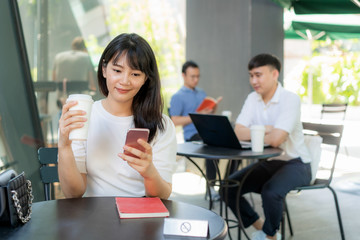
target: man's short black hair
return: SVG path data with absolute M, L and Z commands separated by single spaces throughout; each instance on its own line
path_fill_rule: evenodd
M 182 73 L 184 73 L 185 75 L 187 68 L 191 67 L 194 68 L 199 68 L 197 64 L 193 61 L 189 60 L 190 61 L 187 61 L 183 64 L 182 69 Z
M 248 64 L 248 70 L 252 70 L 254 68 L 265 66 L 267 65 L 272 67 L 278 70 L 279 74 L 281 69 L 281 64 L 279 59 L 275 56 L 270 54 L 264 53 L 262 54 L 257 55 L 250 60 Z

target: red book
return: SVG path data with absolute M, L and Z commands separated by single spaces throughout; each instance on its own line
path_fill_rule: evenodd
M 115 197 L 117 208 L 120 218 L 137 218 L 160 217 L 169 217 L 169 212 L 165 206 L 162 202 L 159 197 L 146 197 L 142 198 L 130 197 Z
M 207 96 L 208 97 L 205 97 L 201 104 L 200 104 L 196 110 L 196 112 L 202 111 L 202 110 L 207 108 L 210 109 L 214 109 L 214 108 L 222 98 L 222 97 L 217 98 L 219 99 L 215 99 L 211 97 Z

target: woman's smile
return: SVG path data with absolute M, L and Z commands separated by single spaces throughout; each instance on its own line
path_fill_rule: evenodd
M 125 94 L 129 92 L 130 91 L 132 91 L 130 89 L 118 88 L 116 87 L 115 89 L 121 94 Z

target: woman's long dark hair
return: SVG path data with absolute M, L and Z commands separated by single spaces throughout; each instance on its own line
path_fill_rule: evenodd
M 157 129 L 164 130 L 164 125 L 162 117 L 163 103 L 160 92 L 161 84 L 155 56 L 149 44 L 140 36 L 134 33 L 128 34 L 125 33 L 118 36 L 111 41 L 105 49 L 100 59 L 97 72 L 100 91 L 107 97 L 109 92 L 106 84 L 106 80 L 103 76 L 102 69 L 104 67 L 113 59 L 114 65 L 123 53 L 127 57 L 127 61 L 130 67 L 145 73 L 146 77 L 146 81 L 139 91 L 134 97 L 132 105 L 132 110 L 134 118 L 135 127 L 142 128 L 146 128 L 150 129 L 149 142 L 152 141 L 156 133 Z

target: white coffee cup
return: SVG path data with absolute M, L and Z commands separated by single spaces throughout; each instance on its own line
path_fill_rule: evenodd
M 70 111 L 73 110 L 82 110 L 86 112 L 86 115 L 83 116 L 88 120 L 84 122 L 84 126 L 81 128 L 74 129 L 70 132 L 69 137 L 70 140 L 82 140 L 82 141 L 87 139 L 90 116 L 91 111 L 93 102 L 94 102 L 91 96 L 86 94 L 71 94 L 66 101 L 67 102 L 72 101 L 76 101 L 79 103 L 69 109 Z
M 229 122 L 230 120 L 231 122 L 232 112 L 228 110 L 224 110 L 223 112 L 222 110 L 222 115 L 225 116 L 227 116 L 229 120 Z
M 252 151 L 255 152 L 262 152 L 264 148 L 264 140 L 265 130 L 265 126 L 261 125 L 252 125 L 250 129 L 251 131 L 251 137 Z

